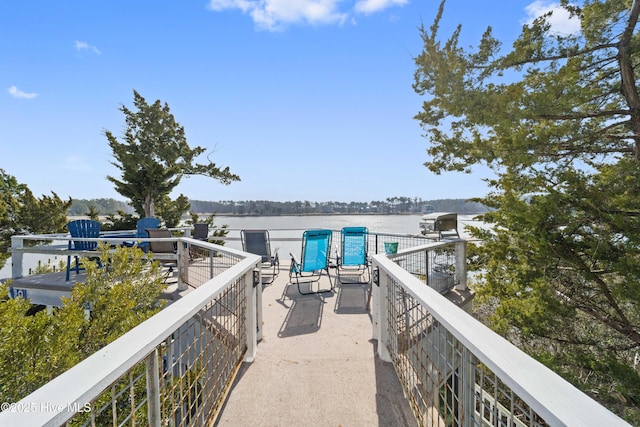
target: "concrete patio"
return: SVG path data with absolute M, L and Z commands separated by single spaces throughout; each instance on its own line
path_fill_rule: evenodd
M 337 284 L 334 292 L 327 292 L 316 295 L 299 295 L 296 284 L 289 284 L 288 265 L 282 265 L 280 274 L 273 283 L 264 287 L 263 298 L 263 337 L 258 346 L 255 362 L 243 364 L 216 424 L 222 426 L 414 426 L 416 424 L 391 364 L 381 361 L 376 355 L 377 342 L 372 339 L 372 323 L 366 306 L 368 284 Z M 324 288 L 330 287 L 325 275 L 319 284 Z

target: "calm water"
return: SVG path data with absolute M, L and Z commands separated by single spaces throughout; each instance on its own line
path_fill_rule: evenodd
M 256 217 L 216 216 L 216 225 L 226 224 L 232 229 L 255 228 L 262 228 L 270 230 L 286 229 L 303 231 L 312 228 L 324 228 L 338 230 L 346 226 L 364 226 L 372 231 L 388 233 L 397 233 L 412 234 L 418 232 L 421 215 L 325 215 L 323 216 L 278 216 Z
M 282 260 L 288 260 L 289 252 L 299 255 L 301 248 L 300 240 L 304 230 L 315 228 L 324 228 L 334 230 L 338 230 L 346 226 L 365 226 L 372 232 L 416 235 L 420 233 L 419 224 L 422 214 L 413 215 L 335 215 L 313 216 L 268 216 L 262 217 L 248 216 L 244 217 L 232 216 L 216 216 L 215 225 L 220 226 L 227 224 L 230 231 L 225 246 L 235 249 L 242 249 L 240 238 L 240 229 L 268 229 L 273 249 L 278 248 L 278 252 Z M 54 259 L 49 256 L 39 256 L 35 254 L 24 254 L 24 271 L 36 267 L 39 258 L 44 262 L 49 261 L 58 264 L 60 256 Z M 464 237 L 464 225 L 474 222 L 471 215 L 458 215 L 458 226 L 461 237 Z M 11 277 L 11 261 L 10 258 L 0 272 L 0 279 Z
M 336 230 L 349 226 L 365 226 L 371 231 L 387 233 L 418 234 L 421 215 L 334 215 L 312 216 L 278 216 L 256 217 L 217 216 L 214 225 L 219 226 L 226 224 L 230 230 L 226 246 L 236 249 L 241 249 L 240 229 L 269 229 L 272 250 L 278 248 L 278 252 L 282 260 L 288 259 L 290 251 L 298 256 L 301 249 L 301 244 L 300 240 L 304 231 L 308 229 L 321 228 Z
M 268 229 L 273 249 L 277 248 L 282 259 L 288 257 L 290 251 L 298 256 L 301 249 L 300 240 L 303 232 L 308 229 L 315 228 L 324 228 L 334 230 L 339 230 L 343 227 L 350 226 L 365 226 L 371 232 L 416 235 L 420 233 L 419 224 L 422 214 L 413 215 L 336 215 L 314 216 L 280 216 L 256 217 L 216 216 L 215 225 L 220 226 L 227 224 L 230 231 L 228 235 L 226 246 L 236 249 L 241 249 L 240 229 Z M 458 226 L 461 237 L 465 237 L 464 228 L 466 224 L 474 223 L 472 215 L 458 215 Z

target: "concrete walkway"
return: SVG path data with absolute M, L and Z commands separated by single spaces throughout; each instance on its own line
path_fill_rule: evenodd
M 263 339 L 259 342 L 256 360 L 252 363 L 243 365 L 216 424 L 221 427 L 232 426 L 412 426 L 416 424 L 391 364 L 381 361 L 376 355 L 377 341 L 372 340 L 372 323 L 366 306 L 367 284 L 338 284 L 334 292 L 305 296 L 299 294 L 296 285 L 289 284 L 288 265 L 283 265 L 280 274 L 274 282 L 263 289 Z M 319 285 L 328 289 L 329 282 L 325 275 Z

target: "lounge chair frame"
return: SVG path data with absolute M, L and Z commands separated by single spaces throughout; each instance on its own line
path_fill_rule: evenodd
M 371 279 L 370 267 L 371 263 L 368 254 L 368 229 L 365 227 L 344 227 L 341 231 L 341 240 L 340 249 L 337 255 L 336 270 L 336 274 L 338 282 L 342 283 L 345 277 L 352 277 L 356 276 L 360 278 L 359 283 L 369 283 Z
M 192 238 L 194 239 L 203 241 L 208 242 L 209 234 L 209 224 L 207 223 L 197 223 L 193 225 L 193 231 Z
M 177 249 L 173 241 L 157 241 L 149 240 L 148 249 L 152 254 L 171 254 L 176 255 L 176 259 L 157 259 L 160 265 L 168 269 L 164 276 L 164 280 L 165 282 L 178 266 L 177 253 Z M 173 236 L 170 230 L 158 228 L 150 228 L 146 230 L 150 239 L 167 238 L 172 238 Z
M 190 238 L 204 242 L 209 242 L 209 223 L 194 223 L 193 226 L 193 231 Z M 202 257 L 203 253 L 202 249 L 196 246 L 189 244 L 188 247 L 189 259 L 191 263 Z
M 272 253 L 268 230 L 260 229 L 246 230 L 241 230 L 241 236 L 242 246 L 244 251 L 258 255 L 262 257 L 261 271 L 263 279 L 262 282 L 264 286 L 272 283 L 280 272 L 278 248 Z
M 300 294 L 305 295 L 322 293 L 327 292 L 333 292 L 334 288 L 329 271 L 329 262 L 332 234 L 332 230 L 321 229 L 309 230 L 303 232 L 301 262 L 291 253 L 291 265 L 289 273 L 291 284 L 295 280 Z M 313 291 L 313 283 L 318 282 L 321 278 L 324 272 L 326 272 L 330 285 L 330 289 L 320 289 Z M 300 286 L 301 283 L 309 283 L 311 292 L 303 292 Z

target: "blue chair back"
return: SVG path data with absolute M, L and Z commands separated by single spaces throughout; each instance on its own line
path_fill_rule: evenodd
M 136 224 L 136 237 L 141 238 L 145 238 L 149 237 L 146 229 L 152 229 L 159 228 L 160 224 L 160 219 L 153 217 L 145 217 L 138 220 Z
M 365 227 L 343 227 L 341 233 L 341 246 L 342 252 L 341 261 L 341 265 L 346 266 L 357 266 L 367 264 L 367 247 L 368 229 Z
M 96 238 L 100 237 L 100 231 L 101 225 L 98 221 L 82 219 L 84 220 L 78 220 L 72 221 L 67 224 L 67 227 L 72 237 L 89 238 Z M 89 241 L 69 241 L 69 249 L 84 250 L 94 250 L 97 248 L 98 242 Z
M 318 230 L 308 230 L 303 233 L 301 271 L 304 272 L 309 272 L 328 268 L 329 257 L 332 233 L 331 230 L 320 229 Z

